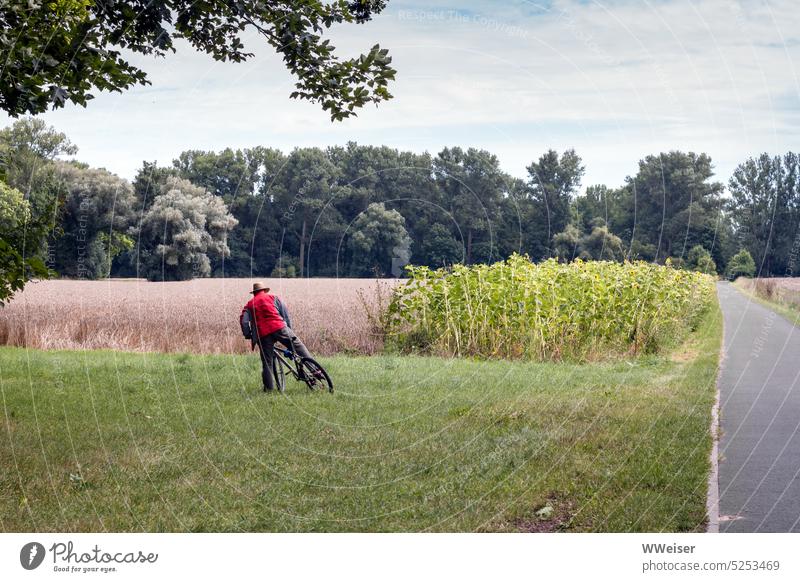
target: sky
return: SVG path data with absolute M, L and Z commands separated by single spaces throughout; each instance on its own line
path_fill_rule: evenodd
M 180 43 L 177 53 L 161 59 L 133 55 L 130 60 L 147 71 L 152 84 L 119 94 L 98 94 L 86 109 L 71 105 L 41 116 L 68 136 L 80 148 L 78 159 L 131 179 L 145 159 L 167 165 L 185 149 L 217 150 L 261 145 L 289 152 L 295 147 L 336 145 L 352 141 L 434 154 L 446 146 L 477 147 L 496 153 L 505 172 L 525 178 L 527 166 L 548 149 L 575 149 L 587 165 L 583 184 L 621 185 L 645 155 L 676 149 L 708 153 L 714 162 L 717 179 L 725 183 L 737 164 L 764 151 L 773 154 L 800 149 L 798 126 L 800 119 L 800 15 L 795 0 L 664 0 L 552 1 L 422 1 L 390 0 L 387 9 L 366 25 L 339 25 L 329 37 L 345 57 L 365 52 L 376 42 L 389 49 L 399 75 L 390 89 L 395 99 L 363 109 L 357 118 L 334 124 L 318 105 L 288 98 L 294 83 L 278 57 L 255 32 L 245 35 L 245 46 L 256 55 L 246 63 L 221 63 Z

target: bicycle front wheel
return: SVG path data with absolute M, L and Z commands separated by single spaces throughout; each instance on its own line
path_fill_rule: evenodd
M 275 385 L 279 392 L 284 392 L 285 390 L 286 377 L 289 373 L 289 369 L 283 358 L 276 354 L 273 354 L 273 373 L 275 381 Z
M 328 393 L 333 393 L 334 389 L 332 380 L 328 374 L 320 364 L 311 358 L 303 358 L 300 363 L 303 374 L 303 380 L 308 385 L 310 390 L 323 390 L 327 389 Z

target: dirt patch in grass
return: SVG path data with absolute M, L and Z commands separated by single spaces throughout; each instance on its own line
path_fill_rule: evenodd
M 520 517 L 509 520 L 497 521 L 488 525 L 484 531 L 492 532 L 552 533 L 567 530 L 572 518 L 575 514 L 575 502 L 552 493 L 544 502 L 539 504 L 530 512 Z
M 683 347 L 685 348 L 677 350 L 671 354 L 670 360 L 677 363 L 684 363 L 689 362 L 694 360 L 698 357 L 699 353 L 697 349 L 690 346 Z
M 689 336 L 682 342 L 674 347 L 669 354 L 669 359 L 673 362 L 680 364 L 682 364 L 696 360 L 701 354 L 701 345 L 696 334 L 693 334 Z
M 574 501 L 555 498 L 549 498 L 546 502 L 539 507 L 530 515 L 516 520 L 512 522 L 513 526 L 518 531 L 526 533 L 549 533 L 561 531 L 567 528 L 568 524 L 574 513 Z

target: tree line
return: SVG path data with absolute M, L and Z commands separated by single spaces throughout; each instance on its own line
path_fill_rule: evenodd
M 176 280 L 209 276 L 243 277 L 398 276 L 406 263 L 435 267 L 492 262 L 520 252 L 536 262 L 553 256 L 561 260 L 646 260 L 720 274 L 794 275 L 800 239 L 800 164 L 797 153 L 750 158 L 737 167 L 726 186 L 715 179 L 709 155 L 674 151 L 645 156 L 621 186 L 591 185 L 581 190 L 585 164 L 574 150 L 545 152 L 529 164 L 525 180 L 504 173 L 495 154 L 474 148 L 447 147 L 435 155 L 353 143 L 327 148 L 299 148 L 287 153 L 269 147 L 182 152 L 169 166 L 145 161 L 132 182 L 77 161 L 62 161 L 78 152 L 67 136 L 35 118 L 25 118 L 0 131 L 2 263 L 3 278 L 42 276 L 45 268 L 67 278 L 144 277 L 153 280 Z

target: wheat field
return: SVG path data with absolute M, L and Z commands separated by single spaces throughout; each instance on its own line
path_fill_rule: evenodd
M 250 350 L 250 345 L 241 335 L 238 320 L 242 307 L 249 298 L 253 279 L 199 279 L 182 282 L 149 282 L 145 280 L 110 280 L 99 281 L 75 280 L 53 280 L 32 282 L 6 306 L 0 309 L 0 344 L 45 349 L 110 349 L 130 351 L 207 353 L 242 353 Z M 368 279 L 267 279 L 263 280 L 288 306 L 294 329 L 313 353 L 323 355 L 339 353 L 374 354 L 382 348 L 382 337 L 379 329 L 370 323 L 388 294 L 393 282 Z
M 767 300 L 783 303 L 795 308 L 800 308 L 800 277 L 785 277 L 783 278 L 776 277 L 772 278 L 753 278 L 755 279 L 743 278 L 737 279 L 736 283 L 742 288 Z

